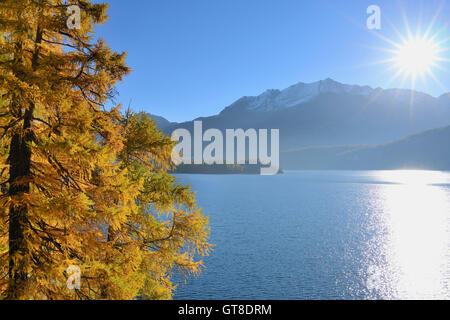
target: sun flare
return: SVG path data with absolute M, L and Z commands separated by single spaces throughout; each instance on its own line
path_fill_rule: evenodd
M 443 8 L 441 6 L 427 25 L 423 25 L 422 20 L 417 24 L 415 28 L 411 28 L 411 25 L 405 12 L 403 10 L 403 18 L 405 27 L 403 32 L 398 29 L 391 23 L 391 29 L 396 37 L 392 38 L 379 32 L 373 32 L 373 34 L 383 41 L 388 44 L 388 47 L 376 47 L 374 48 L 389 54 L 383 59 L 375 62 L 375 64 L 388 64 L 387 72 L 394 72 L 385 85 L 385 87 L 391 86 L 395 81 L 399 80 L 400 87 L 404 87 L 405 85 L 411 89 L 411 104 L 414 99 L 414 91 L 419 81 L 428 88 L 430 80 L 438 85 L 443 91 L 447 92 L 448 88 L 443 85 L 439 79 L 443 74 L 448 73 L 448 65 L 450 62 L 449 54 L 450 50 L 450 38 L 446 31 L 446 27 L 435 25 L 439 23 L 439 17 Z
M 417 76 L 417 75 L 431 72 L 431 67 L 436 67 L 439 60 L 439 48 L 438 44 L 433 42 L 432 40 L 421 37 L 415 37 L 417 38 L 410 39 L 404 42 L 395 52 L 396 57 L 394 59 L 396 66 L 401 72 L 411 76 Z

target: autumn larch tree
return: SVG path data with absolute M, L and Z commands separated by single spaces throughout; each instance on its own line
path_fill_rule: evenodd
M 6 299 L 132 299 L 138 297 L 152 299 L 170 299 L 176 286 L 171 277 L 176 270 L 189 274 L 201 272 L 203 262 L 198 258 L 210 252 L 208 220 L 196 205 L 193 193 L 188 188 L 177 183 L 167 171 L 172 167 L 171 156 L 173 142 L 159 131 L 153 121 L 143 113 L 121 112 L 119 106 L 111 108 L 106 107 L 115 93 L 115 84 L 131 71 L 125 64 L 125 55 L 111 51 L 102 40 L 94 40 L 93 27 L 107 20 L 105 4 L 93 4 L 87 0 L 70 1 L 52 0 L 0 0 L 0 244 L 0 295 Z M 68 267 L 74 265 L 81 269 L 81 288 L 70 291 L 66 284 Z M 81 10 L 80 28 L 68 28 L 68 5 L 77 5 Z

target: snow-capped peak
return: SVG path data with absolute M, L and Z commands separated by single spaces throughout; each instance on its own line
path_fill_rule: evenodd
M 268 90 L 262 94 L 256 97 L 252 97 L 251 101 L 249 101 L 248 110 L 268 111 L 292 107 L 308 101 L 317 96 L 323 93 L 344 93 L 356 95 L 368 95 L 372 93 L 373 89 L 367 86 L 348 85 L 340 83 L 328 78 L 328 79 L 312 83 L 298 83 L 281 91 L 279 90 Z

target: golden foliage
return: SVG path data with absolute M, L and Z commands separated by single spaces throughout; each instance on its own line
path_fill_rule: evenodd
M 145 114 L 121 113 L 120 106 L 108 110 L 104 104 L 114 96 L 114 85 L 130 72 L 125 63 L 125 55 L 112 52 L 102 40 L 93 42 L 93 26 L 106 21 L 106 5 L 83 0 L 71 1 L 82 9 L 81 28 L 70 30 L 66 25 L 66 4 L 60 0 L 2 0 L 0 4 L 0 236 L 0 295 L 10 299 L 132 299 L 138 297 L 153 299 L 170 299 L 176 286 L 172 283 L 171 276 L 175 270 L 193 275 L 201 271 L 203 262 L 195 260 L 210 252 L 208 219 L 195 204 L 194 196 L 190 189 L 177 183 L 167 171 L 172 165 L 170 158 L 173 142 L 159 131 L 153 121 Z M 78 265 L 83 273 L 81 290 L 68 291 L 66 270 L 69 265 Z M 18 230 L 12 243 L 10 225 Z

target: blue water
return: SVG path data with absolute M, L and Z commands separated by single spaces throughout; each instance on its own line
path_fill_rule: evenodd
M 289 172 L 276 176 L 210 175 L 178 175 L 179 181 L 190 184 L 197 193 L 198 203 L 210 218 L 211 230 L 211 243 L 215 244 L 214 252 L 204 259 L 206 270 L 198 277 L 181 284 L 176 293 L 175 299 L 440 299 L 450 299 L 450 174 L 442 172 L 412 171 L 310 171 L 306 172 Z

